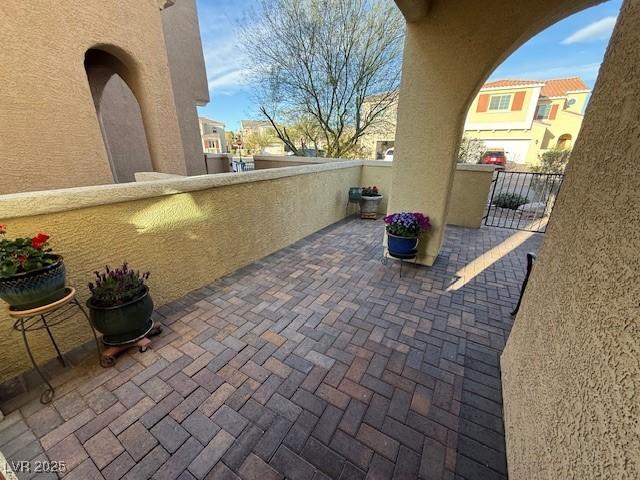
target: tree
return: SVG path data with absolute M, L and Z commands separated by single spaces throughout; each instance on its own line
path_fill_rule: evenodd
M 272 125 L 276 134 L 295 154 L 299 154 L 300 146 L 299 137 L 286 126 L 304 126 L 304 136 L 318 149 L 323 149 L 328 157 L 350 156 L 357 148 L 358 140 L 384 113 L 396 101 L 399 84 L 404 22 L 395 4 L 390 0 L 261 0 L 259 9 L 253 12 L 253 24 L 243 29 L 242 39 L 245 50 L 253 65 L 253 79 L 260 112 Z M 366 99 L 367 108 L 363 108 Z
M 530 165 L 530 171 L 537 173 L 563 173 L 570 158 L 571 150 L 568 150 L 556 148 L 556 149 L 547 150 L 539 156 L 539 165 Z
M 243 147 L 249 155 L 262 153 L 263 150 L 276 142 L 276 138 L 271 131 L 256 130 L 258 131 L 251 131 L 244 135 L 242 139 L 243 143 Z
M 463 136 L 460 144 L 458 156 L 458 163 L 475 164 L 480 163 L 481 157 L 486 150 L 486 146 L 483 141 L 476 139 Z

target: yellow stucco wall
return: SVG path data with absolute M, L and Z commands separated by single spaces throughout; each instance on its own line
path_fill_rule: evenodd
M 0 97 L 0 137 L 2 141 L 2 178 L 0 194 L 5 193 L 62 188 L 74 185 L 92 185 L 112 182 L 112 177 L 84 66 L 85 53 L 88 49 L 96 47 L 108 50 L 125 63 L 130 71 L 127 80 L 140 105 L 147 135 L 152 162 L 156 171 L 185 174 L 184 153 L 177 119 L 158 2 L 151 0 L 126 0 L 115 2 L 105 2 L 101 0 L 67 0 L 56 2 L 29 2 L 28 9 L 23 0 L 6 0 L 0 6 L 0 42 L 3 51 L 0 78 L 4 91 Z
M 51 244 L 65 259 L 69 285 L 76 287 L 83 302 L 87 297 L 86 283 L 91 279 L 92 271 L 106 264 L 114 265 L 125 260 L 138 269 L 151 271 L 150 286 L 156 305 L 164 304 L 264 256 L 276 251 L 344 217 L 349 187 L 360 183 L 361 164 L 354 162 L 345 166 L 322 165 L 295 168 L 310 172 L 292 174 L 290 169 L 199 177 L 187 179 L 47 192 L 0 197 L 0 223 L 8 223 L 10 235 L 30 235 L 43 230 L 51 235 Z M 6 313 L 0 312 L 0 383 L 30 367 L 18 332 L 13 331 Z M 89 332 L 80 317 L 54 328 L 64 352 L 89 339 Z M 43 335 L 33 334 L 33 343 L 37 358 L 41 361 L 54 356 L 50 345 Z M 198 182 L 204 185 L 213 178 L 236 183 L 172 194 Z M 43 214 L 33 216 L 20 216 L 20 212 L 35 209 Z M 89 206 L 101 200 L 122 202 Z M 55 213 L 58 206 L 68 209 Z M 88 207 L 74 209 L 74 204 Z
M 480 228 L 487 202 L 493 176 L 494 167 L 471 165 L 457 165 L 450 197 L 450 204 L 447 219 L 447 224 L 475 228 Z M 391 164 L 374 165 L 377 162 L 367 162 L 363 167 L 361 185 L 366 186 L 377 185 L 384 197 L 379 210 L 382 213 L 388 212 L 388 200 L 391 195 Z M 431 215 L 427 209 L 424 214 Z
M 580 138 L 574 147 L 572 157 L 521 307 L 501 360 L 509 476 L 513 480 L 607 479 L 616 480 L 634 480 L 640 478 L 640 310 L 639 306 L 640 292 L 640 133 L 638 129 L 640 81 L 640 1 L 626 0 L 620 14 L 586 114 Z
M 539 89 L 529 88 L 524 89 L 520 88 L 504 88 L 506 89 L 486 90 L 482 91 L 481 94 L 490 96 L 499 95 L 510 95 L 512 104 L 515 93 L 521 91 L 525 92 L 524 102 L 521 110 L 511 111 L 511 103 L 508 111 L 498 110 L 488 110 L 484 112 L 477 112 L 477 107 L 479 95 L 475 97 L 469 108 L 466 119 L 466 123 L 482 124 L 500 122 L 524 122 L 530 113 L 531 108 L 536 108 L 537 103 L 532 103 L 532 97 L 538 94 Z

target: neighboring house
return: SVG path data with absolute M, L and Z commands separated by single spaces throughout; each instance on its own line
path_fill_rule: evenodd
M 240 124 L 241 128 L 241 137 L 243 141 L 243 148 L 246 149 L 248 144 L 255 143 L 255 139 L 261 138 L 261 140 L 256 142 L 261 143 L 262 139 L 266 139 L 272 140 L 269 144 L 261 147 L 261 151 L 255 153 L 278 154 L 280 155 L 285 153 L 285 145 L 275 134 L 273 127 L 269 121 L 263 120 L 241 120 Z M 254 140 L 252 143 L 252 136 Z
M 225 127 L 224 123 L 204 117 L 199 117 L 199 124 L 202 141 L 203 151 L 205 153 L 211 153 L 218 154 L 227 152 L 227 148 L 225 136 Z
M 482 140 L 488 148 L 504 148 L 508 161 L 515 163 L 536 163 L 540 154 L 549 149 L 558 148 L 567 149 L 571 148 L 580 130 L 584 111 L 590 91 L 586 84 L 578 77 L 540 81 L 528 80 L 500 80 L 485 84 L 471 104 L 468 111 L 464 129 L 466 137 Z M 363 139 L 363 145 L 379 159 L 384 158 L 384 150 L 393 146 L 393 140 L 395 136 L 395 121 L 390 127 L 375 129 Z M 387 125 L 391 117 L 395 118 L 395 108 L 383 119 Z

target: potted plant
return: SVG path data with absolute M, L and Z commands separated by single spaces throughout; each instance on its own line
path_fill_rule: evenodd
M 126 262 L 120 267 L 112 270 L 107 265 L 103 271 L 95 271 L 95 281 L 88 284 L 91 295 L 86 304 L 90 311 L 90 317 L 95 328 L 103 334 L 103 342 L 107 345 L 121 345 L 133 342 L 147 335 L 153 327 L 152 314 L 154 305 L 145 281 L 149 278 L 149 272 L 141 274 L 137 271 L 131 270 Z
M 360 215 L 362 219 L 376 219 L 380 202 L 384 198 L 379 192 L 377 186 L 372 186 L 370 187 L 363 187 L 362 189 L 360 201 Z
M 61 256 L 53 253 L 48 244 L 49 236 L 43 233 L 39 233 L 33 237 L 16 238 L 12 240 L 5 238 L 7 229 L 6 225 L 0 225 L 0 297 L 16 310 L 27 310 L 51 303 L 65 296 L 65 267 Z
M 422 233 L 430 229 L 431 225 L 428 217 L 421 213 L 402 212 L 389 215 L 384 218 L 388 240 L 388 251 L 393 256 L 394 254 L 402 256 L 406 255 L 415 254 L 419 238 Z

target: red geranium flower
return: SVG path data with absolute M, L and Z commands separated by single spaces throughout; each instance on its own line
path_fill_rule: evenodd
M 3 224 L 0 224 L 0 235 L 3 234 L 5 234 L 7 230 L 7 225 Z
M 32 238 L 31 244 L 33 248 L 40 250 L 46 243 L 50 237 L 47 235 L 43 233 L 39 233 L 39 234 Z
M 27 260 L 27 256 L 23 255 L 19 255 L 18 254 L 17 259 L 21 267 L 23 267 Z

